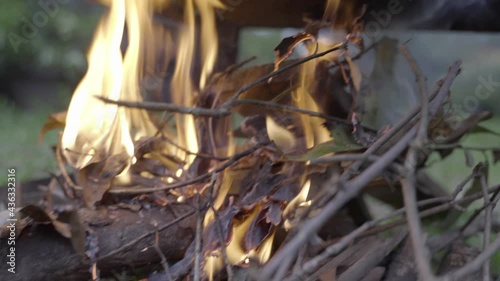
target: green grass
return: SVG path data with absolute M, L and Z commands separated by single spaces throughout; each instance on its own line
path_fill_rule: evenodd
M 17 181 L 23 181 L 45 177 L 49 176 L 51 172 L 57 171 L 57 165 L 54 154 L 52 153 L 51 146 L 55 145 L 57 140 L 57 132 L 49 132 L 44 139 L 42 143 L 38 143 L 39 133 L 48 115 L 53 112 L 52 106 L 42 105 L 33 110 L 23 110 L 16 107 L 4 100 L 0 100 L 0 112 L 2 112 L 2 117 L 0 120 L 0 143 L 2 144 L 0 148 L 0 170 L 5 176 L 0 177 L 0 185 L 4 185 L 7 181 L 7 169 L 12 168 L 16 168 Z

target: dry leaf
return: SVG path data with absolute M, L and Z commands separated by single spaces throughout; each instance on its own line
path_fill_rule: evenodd
M 57 220 L 56 215 L 49 213 L 41 207 L 34 205 L 28 205 L 23 208 L 19 211 L 23 214 L 23 217 L 28 217 L 32 218 L 35 222 L 44 223 L 50 222 L 54 226 L 55 230 L 59 233 L 64 237 L 70 239 L 71 237 L 71 229 L 69 225 L 63 222 Z
M 278 69 L 280 64 L 287 58 L 291 55 L 295 47 L 302 42 L 309 40 L 316 41 L 316 37 L 306 32 L 302 32 L 293 36 L 284 38 L 280 43 L 274 50 L 276 54 L 275 63 L 274 62 L 275 67 L 275 71 Z
M 45 134 L 49 131 L 55 129 L 64 128 L 65 126 L 66 117 L 67 113 L 66 111 L 62 111 L 64 112 L 60 112 L 54 113 L 49 115 L 43 127 L 40 132 L 39 137 L 39 143 L 41 143 Z
M 268 211 L 268 208 L 263 208 L 254 218 L 251 223 L 246 233 L 244 241 L 244 248 L 249 251 L 258 247 L 272 232 L 272 225 L 266 221 L 266 215 Z
M 111 156 L 102 161 L 90 164 L 78 171 L 77 178 L 80 185 L 83 189 L 83 198 L 88 208 L 89 207 L 93 207 L 96 202 L 100 201 L 105 193 L 111 186 L 113 179 L 123 171 L 126 167 L 128 165 L 129 157 L 125 152 L 120 154 Z
M 86 232 L 87 228 L 83 223 L 79 215 L 77 210 L 73 209 L 69 209 L 71 210 L 66 210 L 62 212 L 58 215 L 58 219 L 62 222 L 69 224 L 71 238 L 71 243 L 75 252 L 79 254 L 81 257 L 85 257 L 85 246 Z

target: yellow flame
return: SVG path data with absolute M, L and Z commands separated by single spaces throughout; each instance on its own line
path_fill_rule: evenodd
M 144 64 L 143 55 L 145 45 L 153 36 L 151 19 L 152 13 L 152 6 L 150 1 L 144 1 L 145 5 L 139 5 L 139 1 L 114 0 L 107 15 L 103 17 L 98 27 L 88 54 L 89 67 L 87 72 L 76 89 L 69 105 L 65 128 L 62 139 L 65 157 L 71 165 L 80 168 L 91 162 L 99 161 L 108 156 L 119 154 L 124 152 L 129 155 L 132 164 L 134 151 L 133 139 L 153 134 L 156 130 L 147 113 L 142 110 L 121 108 L 98 101 L 94 96 L 101 96 L 115 100 L 120 99 L 141 102 L 142 98 L 139 90 L 139 81 L 142 75 L 141 68 Z M 127 29 L 129 37 L 129 44 L 124 57 L 122 57 L 121 46 L 125 23 L 127 23 Z
M 192 75 L 196 50 L 196 22 L 195 13 L 199 14 L 201 22 L 201 73 L 199 87 L 203 88 L 215 64 L 217 53 L 217 33 L 215 23 L 215 9 L 224 7 L 219 0 L 185 0 L 184 5 L 184 20 L 177 38 L 174 33 L 158 24 L 153 23 L 153 9 L 163 9 L 170 5 L 177 5 L 175 0 L 109 0 L 110 9 L 100 22 L 88 55 L 89 69 L 75 91 L 69 107 L 62 142 L 65 157 L 72 166 L 80 168 L 92 162 L 97 162 L 108 156 L 125 152 L 132 159 L 134 151 L 133 141 L 141 137 L 154 135 L 157 129 L 145 110 L 121 108 L 98 101 L 94 96 L 102 96 L 113 100 L 142 101 L 141 91 L 148 90 L 147 82 L 142 83 L 145 77 L 161 85 L 166 75 L 166 68 L 173 56 L 176 47 L 176 63 L 171 85 L 172 98 L 175 103 L 185 106 L 194 106 L 197 90 L 193 85 Z M 194 118 L 188 115 L 180 115 L 176 117 L 178 145 L 196 153 L 198 149 L 198 139 Z M 188 167 L 195 156 L 177 148 L 177 156 L 186 161 Z M 122 57 L 121 47 L 125 26 L 128 40 L 127 49 Z
M 224 6 L 217 0 L 186 0 L 184 8 L 184 25 L 182 28 L 176 57 L 178 62 L 175 69 L 171 87 L 172 95 L 174 102 L 186 106 L 193 106 L 197 93 L 192 81 L 193 59 L 196 48 L 195 9 L 195 3 L 201 19 L 202 53 L 202 71 L 200 79 L 200 90 L 204 87 L 208 76 L 213 69 L 217 55 L 217 32 L 215 24 L 215 8 L 219 8 Z M 189 151 L 198 152 L 198 141 L 195 123 L 192 115 L 176 115 L 176 121 L 178 132 L 178 140 L 180 144 L 184 144 Z M 181 150 L 177 155 L 184 158 L 188 166 L 194 159 L 195 155 L 185 155 Z
M 235 265 L 248 263 L 248 259 L 252 259 L 261 264 L 265 262 L 270 258 L 275 233 L 273 230 L 262 242 L 259 247 L 248 251 L 244 250 L 244 240 L 254 219 L 262 210 L 262 206 L 260 205 L 254 208 L 242 221 L 235 221 L 233 227 L 231 240 L 226 248 L 227 258 L 231 264 Z M 213 280 L 213 275 L 220 271 L 224 264 L 222 253 L 218 249 L 207 257 L 204 269 L 208 276 L 209 280 Z

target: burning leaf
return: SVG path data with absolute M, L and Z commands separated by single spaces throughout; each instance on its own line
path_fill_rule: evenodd
M 291 55 L 296 46 L 302 42 L 310 40 L 312 41 L 316 41 L 316 37 L 310 34 L 305 32 L 301 32 L 293 36 L 284 38 L 278 45 L 274 50 L 276 54 L 275 63 L 274 61 L 275 68 L 274 70 L 276 71 L 281 63 L 282 62 Z
M 218 232 L 218 226 L 223 231 L 222 235 L 223 241 L 226 245 L 230 242 L 232 234 L 234 216 L 239 212 L 238 208 L 234 206 L 230 206 L 218 214 L 218 221 L 213 221 L 206 226 L 203 233 L 203 238 L 205 245 L 205 252 L 211 252 L 216 250 L 221 247 L 221 238 Z
M 249 251 L 256 248 L 260 246 L 263 241 L 272 233 L 272 227 L 273 225 L 266 221 L 266 215 L 268 212 L 268 208 L 262 208 L 259 213 L 255 217 L 250 225 L 248 230 L 246 233 L 244 242 L 246 251 Z
M 254 176 L 251 173 L 247 181 L 252 182 L 252 186 L 250 190 L 245 193 L 243 198 L 241 202 L 242 207 L 246 208 L 250 208 L 261 201 L 265 197 L 269 196 L 275 192 L 280 187 L 286 177 L 282 174 L 273 174 L 271 170 L 271 163 L 266 162 L 260 170 L 258 174 Z
M 346 56 L 346 60 L 349 65 L 350 71 L 350 75 L 356 92 L 359 92 L 361 88 L 362 74 L 359 68 L 356 63 L 355 64 L 349 56 Z
M 275 202 L 270 202 L 269 205 L 268 210 L 266 213 L 266 222 L 269 223 L 270 223 L 276 226 L 280 224 L 281 222 L 282 210 L 281 206 L 282 204 Z
M 39 143 L 41 143 L 43 139 L 43 138 L 48 131 L 55 129 L 60 129 L 64 128 L 66 119 L 66 115 L 67 113 L 68 112 L 64 111 L 63 112 L 59 112 L 55 113 L 49 115 L 43 127 L 40 132 L 39 137 Z
M 266 127 L 269 137 L 283 153 L 288 153 L 292 152 L 295 148 L 296 144 L 296 138 L 293 133 L 277 124 L 272 117 L 266 115 Z

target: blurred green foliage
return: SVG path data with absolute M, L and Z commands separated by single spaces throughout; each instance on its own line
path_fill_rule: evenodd
M 69 1 L 43 0 L 31 0 L 27 1 L 4 1 L 0 8 L 0 77 L 9 78 L 22 78 L 17 74 L 22 73 L 27 76 L 33 73 L 42 72 L 47 70 L 54 71 L 64 79 L 72 81 L 80 77 L 86 66 L 84 53 L 92 37 L 93 31 L 100 15 L 98 5 L 89 5 L 83 1 Z M 51 2 L 51 6 L 44 5 Z M 6 91 L 5 87 L 1 90 Z

